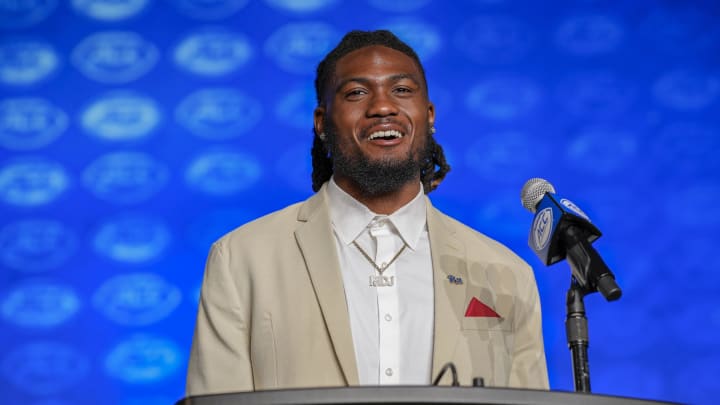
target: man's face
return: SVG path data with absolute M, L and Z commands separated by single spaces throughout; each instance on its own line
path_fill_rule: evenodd
M 315 112 L 315 130 L 327 133 L 337 181 L 349 180 L 367 194 L 380 194 L 393 191 L 404 184 L 419 181 L 420 168 L 425 156 L 430 128 L 434 120 L 434 107 L 429 101 L 421 72 L 413 60 L 402 52 L 382 46 L 370 46 L 348 53 L 337 62 L 334 77 L 325 89 L 325 105 L 317 108 Z

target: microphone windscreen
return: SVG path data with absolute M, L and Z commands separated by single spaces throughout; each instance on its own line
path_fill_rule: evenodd
M 521 190 L 521 201 L 523 206 L 532 213 L 536 213 L 536 207 L 546 193 L 555 193 L 555 189 L 547 180 L 540 178 L 530 178 L 524 185 Z

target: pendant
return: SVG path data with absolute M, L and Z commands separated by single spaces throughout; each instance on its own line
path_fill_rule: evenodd
M 394 276 L 371 275 L 369 278 L 369 287 L 392 287 L 394 284 Z

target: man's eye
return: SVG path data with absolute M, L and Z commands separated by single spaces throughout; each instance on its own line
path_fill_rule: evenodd
M 412 91 L 412 89 L 405 87 L 399 87 L 395 89 L 395 92 L 400 93 L 411 93 Z
M 355 90 L 348 91 L 346 94 L 347 97 L 355 97 L 363 95 L 366 93 L 364 90 L 360 89 L 353 89 Z

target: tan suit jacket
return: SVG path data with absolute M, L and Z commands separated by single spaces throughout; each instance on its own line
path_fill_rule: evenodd
M 325 187 L 309 199 L 251 222 L 229 233 L 213 244 L 207 262 L 187 377 L 187 395 L 288 388 L 358 385 L 358 375 L 342 279 L 329 216 Z M 474 377 L 483 377 L 487 386 L 504 386 L 548 389 L 548 383 L 541 328 L 541 316 L 537 289 L 531 268 L 507 248 L 438 211 L 428 202 L 427 218 L 434 277 L 435 322 L 432 361 L 433 380 L 445 362 L 456 364 L 461 384 L 469 385 Z M 502 318 L 465 317 L 467 307 L 473 296 L 493 308 Z M 463 279 L 463 284 L 449 282 L 448 275 Z M 440 383 L 450 385 L 450 372 Z

